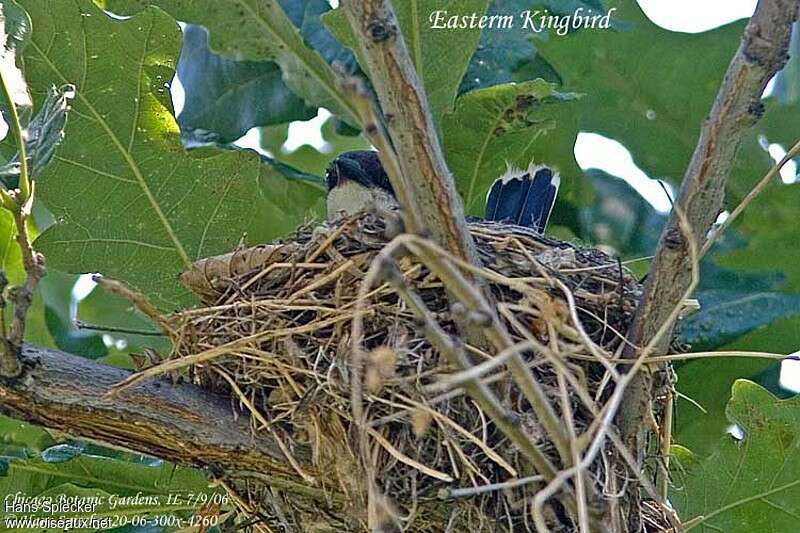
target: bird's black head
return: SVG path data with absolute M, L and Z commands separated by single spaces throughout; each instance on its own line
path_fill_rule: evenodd
M 356 182 L 365 187 L 382 189 L 394 196 L 394 192 L 377 152 L 369 150 L 359 150 L 342 153 L 332 160 L 326 171 L 326 179 L 328 192 L 349 180 Z

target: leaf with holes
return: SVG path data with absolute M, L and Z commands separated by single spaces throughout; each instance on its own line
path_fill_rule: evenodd
M 125 21 L 113 20 L 88 1 L 54 3 L 43 0 L 25 0 L 24 6 L 38 23 L 24 56 L 30 85 L 39 97 L 51 83 L 74 82 L 78 89 L 64 143 L 40 180 L 36 192 L 59 221 L 37 240 L 37 247 L 47 255 L 50 265 L 69 272 L 100 272 L 126 281 L 155 300 L 160 307 L 170 309 L 192 301 L 189 294 L 176 283 L 175 275 L 199 258 L 228 251 L 247 233 L 253 242 L 262 242 L 289 230 L 302 221 L 319 197 L 316 186 L 287 180 L 274 169 L 261 164 L 256 154 L 245 152 L 198 150 L 189 155 L 181 148 L 178 128 L 170 111 L 167 84 L 172 77 L 180 46 L 180 32 L 174 20 L 158 9 L 149 9 Z
M 517 84 L 505 84 L 469 92 L 458 98 L 454 112 L 444 117 L 442 127 L 447 163 L 454 175 L 467 212 L 476 215 L 483 215 L 486 194 L 493 180 L 505 171 L 507 163 L 526 168 L 530 161 L 551 164 L 574 179 L 562 181 L 563 197 L 573 199 L 578 186 L 574 178 L 581 174 L 571 154 L 576 132 L 570 123 L 571 107 L 575 106 L 576 95 L 556 92 L 552 84 L 540 79 Z
M 795 531 L 797 524 L 797 503 L 800 495 L 800 397 L 780 401 L 761 387 L 751 382 L 740 380 L 734 384 L 731 398 L 726 409 L 727 418 L 742 429 L 744 436 L 740 442 L 727 434 L 718 441 L 716 448 L 709 457 L 700 459 L 681 447 L 674 450 L 677 459 L 673 461 L 675 484 L 670 496 L 684 521 L 697 519 L 692 531 L 738 533 L 761 531 Z

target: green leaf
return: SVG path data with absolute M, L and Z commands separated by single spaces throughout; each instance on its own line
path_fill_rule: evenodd
M 43 104 L 25 129 L 26 158 L 28 162 L 29 179 L 37 178 L 50 161 L 62 139 L 66 123 L 69 106 L 68 102 L 74 95 L 74 86 L 66 85 L 58 89 L 52 87 L 47 91 Z M 0 166 L 0 179 L 7 188 L 18 188 L 20 169 L 19 153 L 18 146 L 13 146 L 13 155 L 6 164 Z
M 285 180 L 275 169 L 263 166 L 255 153 L 196 150 L 189 156 L 180 145 L 178 129 L 168 107 L 167 83 L 172 77 L 181 37 L 175 22 L 160 10 L 149 9 L 125 21 L 113 20 L 87 1 L 50 3 L 43 0 L 26 0 L 25 5 L 38 27 L 25 53 L 26 67 L 31 86 L 40 94 L 55 80 L 59 83 L 76 82 L 77 93 L 64 144 L 39 181 L 37 194 L 59 221 L 37 240 L 36 245 L 46 255 L 52 267 L 75 273 L 98 272 L 124 280 L 153 299 L 162 308 L 171 309 L 194 300 L 175 280 L 176 274 L 200 258 L 232 250 L 246 232 L 254 243 L 274 238 L 304 220 L 319 194 L 314 186 Z M 261 183 L 270 183 L 273 187 L 259 194 Z
M 204 27 L 188 24 L 183 29 L 183 43 L 176 71 L 185 91 L 185 104 L 178 118 L 185 144 L 208 142 L 229 143 L 238 139 L 253 127 L 264 126 L 311 118 L 316 112 L 290 91 L 283 82 L 280 68 L 276 63 L 268 61 L 233 61 L 211 51 L 208 46 L 208 32 Z
M 55 444 L 54 440 L 45 429 L 1 415 L 0 416 L 0 455 L 20 455 L 24 457 L 24 455 L 37 453 Z
M 785 280 L 782 289 L 794 292 L 800 292 L 800 249 L 797 245 L 797 219 L 800 214 L 800 182 L 788 185 L 779 183 L 770 184 L 744 213 L 741 220 L 735 227 L 748 238 L 745 246 L 719 257 L 717 261 L 720 265 L 740 271 L 753 272 L 782 272 Z
M 237 61 L 273 61 L 280 65 L 287 86 L 311 105 L 325 107 L 354 124 L 352 107 L 337 88 L 333 71 L 320 54 L 305 42 L 303 36 L 284 10 L 279 2 L 255 0 L 232 0 L 223 3 L 216 0 L 196 0 L 189 2 L 177 0 L 103 0 L 103 7 L 115 13 L 131 15 L 150 5 L 159 7 L 178 20 L 206 27 L 209 31 L 211 49 Z M 285 4 L 304 11 L 307 3 L 294 1 Z
M 693 359 L 677 368 L 678 379 L 677 389 L 683 396 L 677 401 L 674 433 L 676 442 L 688 447 L 698 455 L 706 455 L 724 433 L 728 423 L 724 416 L 726 402 L 732 385 L 738 379 L 744 378 L 759 382 L 765 386 L 772 385 L 767 381 L 772 368 L 781 366 L 779 362 L 769 359 L 742 357 Z M 796 316 L 774 322 L 768 327 L 755 330 L 718 349 L 728 351 L 763 351 L 784 354 L 796 352 L 800 339 L 800 317 Z
M 83 519 L 90 518 L 98 521 L 97 525 L 107 530 L 114 524 L 125 523 L 124 517 L 161 517 L 177 516 L 186 517 L 201 507 L 201 502 L 184 502 L 176 504 L 168 500 L 169 494 L 155 496 L 123 499 L 117 495 L 100 489 L 85 488 L 69 483 L 63 483 L 37 495 L 40 501 L 48 499 L 57 503 L 61 498 L 85 503 L 80 507 L 74 506 L 58 513 L 58 519 Z M 52 517 L 53 513 L 43 509 L 32 513 L 17 513 L 15 516 Z M 87 528 L 73 527 L 69 531 L 88 532 L 98 531 L 97 528 Z M 163 517 L 161 523 L 180 523 Z M 166 531 L 165 527 L 154 531 Z
M 616 8 L 611 20 L 627 23 L 628 31 L 588 29 L 536 42 L 537 50 L 556 70 L 562 78 L 564 89 L 585 92 L 587 96 L 580 101 L 578 126 L 581 130 L 600 133 L 623 143 L 632 153 L 637 164 L 650 175 L 676 182 L 681 179 L 693 151 L 701 123 L 710 108 L 726 68 L 737 47 L 743 28 L 742 23 L 734 23 L 702 34 L 688 34 L 668 31 L 660 28 L 647 19 L 634 0 L 612 0 L 605 3 L 607 8 Z M 702 50 L 702 68 L 698 68 L 697 50 Z
M 461 82 L 458 92 L 460 94 L 473 90 L 525 79 L 542 78 L 555 82 L 560 81 L 554 70 L 537 56 L 536 49 L 532 41 L 532 31 L 516 21 L 512 27 L 487 27 L 482 29 L 479 42 Z M 516 17 L 518 13 L 531 8 L 531 0 L 493 0 L 487 11 L 486 15 L 511 16 Z M 524 77 L 514 76 L 521 70 Z
M 45 490 L 58 486 L 65 482 L 84 487 L 102 490 L 119 495 L 152 494 L 163 494 L 193 492 L 217 492 L 208 488 L 208 481 L 200 471 L 161 462 L 156 466 L 152 466 L 105 457 L 86 454 L 77 454 L 62 462 L 48 462 L 39 457 L 27 459 L 14 459 L 10 461 L 10 471 L 8 476 L 0 479 L 0 497 L 21 490 L 29 496 L 35 496 Z
M 450 12 L 442 15 L 445 19 L 455 13 L 484 15 L 489 4 L 489 0 L 445 0 L 434 3 L 417 0 L 409 0 L 401 2 L 394 2 L 393 6 L 407 47 L 427 94 L 433 118 L 438 122 L 442 115 L 452 110 L 459 87 L 480 38 L 480 28 L 433 28 L 437 12 Z M 341 42 L 352 49 L 357 50 L 355 38 L 343 12 L 338 9 L 324 15 L 323 22 Z
M 699 311 L 679 323 L 678 334 L 679 341 L 691 345 L 694 351 L 707 351 L 715 349 L 759 328 L 767 327 L 774 322 L 794 316 L 800 316 L 800 295 L 769 292 L 745 292 L 726 290 L 711 290 L 698 293 L 698 297 L 701 307 Z
M 797 523 L 797 502 L 800 497 L 800 398 L 780 401 L 756 384 L 739 379 L 734 385 L 731 398 L 726 409 L 727 420 L 743 429 L 744 437 L 740 442 L 728 435 L 719 439 L 713 453 L 706 458 L 700 458 L 680 449 L 676 449 L 676 484 L 670 496 L 684 521 L 697 517 L 704 517 L 692 530 L 708 532 L 747 533 L 758 531 L 794 531 Z
M 572 154 L 576 132 L 570 121 L 571 107 L 575 106 L 576 95 L 557 92 L 551 84 L 540 79 L 516 84 L 512 83 L 472 91 L 459 97 L 454 112 L 445 116 L 442 125 L 445 153 L 448 165 L 454 176 L 468 214 L 483 215 L 486 195 L 492 182 L 506 170 L 508 164 L 524 168 L 532 161 L 553 166 L 566 175 L 561 184 L 564 198 L 574 199 L 579 186 L 576 182 L 581 173 Z

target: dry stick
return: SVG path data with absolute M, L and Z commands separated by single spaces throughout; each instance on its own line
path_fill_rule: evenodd
M 754 14 L 748 23 L 740 45 L 729 66 L 708 118 L 704 124 L 673 211 L 661 235 L 650 273 L 628 337 L 634 346 L 652 345 L 655 338 L 660 340 L 653 348 L 657 356 L 668 351 L 670 335 L 656 335 L 660 331 L 671 332 L 677 312 L 672 312 L 688 294 L 686 289 L 691 286 L 691 259 L 689 251 L 691 246 L 700 247 L 696 239 L 706 236 L 722 207 L 725 185 L 742 138 L 764 111 L 760 98 L 767 83 L 786 62 L 792 24 L 798 15 L 799 0 L 760 0 Z M 630 383 L 617 420 L 625 443 L 642 459 L 650 430 L 644 422 L 652 411 L 652 372 L 642 372 Z M 690 243 L 681 233 L 678 213 L 683 213 L 694 232 Z M 640 355 L 635 348 L 627 347 L 622 354 L 628 359 L 639 359 Z
M 792 147 L 779 162 L 775 164 L 736 207 L 722 224 L 714 230 L 713 234 L 707 239 L 700 252 L 700 256 L 703 257 L 724 232 L 738 217 L 743 211 L 763 190 L 777 175 L 784 165 L 800 154 L 800 140 L 792 146 Z
M 381 250 L 372 264 L 360 289 L 359 302 L 353 321 L 352 347 L 354 354 L 351 381 L 351 402 L 356 423 L 364 423 L 363 394 L 361 375 L 363 356 L 361 341 L 363 337 L 363 302 L 371 284 L 393 264 L 392 255 L 399 249 L 418 237 L 406 234 L 396 238 Z M 477 379 L 464 384 L 464 388 L 490 417 L 500 430 L 513 441 L 541 474 L 549 478 L 555 475 L 556 469 L 521 430 L 491 390 Z M 389 278 L 389 282 L 417 316 L 425 322 L 427 335 L 432 344 L 457 368 L 466 369 L 472 366 L 463 349 L 454 343 L 435 321 L 417 295 L 410 292 L 401 275 L 394 275 Z
M 571 458 L 571 464 L 576 465 L 580 463 L 580 451 L 577 436 L 575 431 L 573 413 L 565 378 L 563 373 L 558 373 L 557 378 L 561 399 L 561 407 L 564 414 L 565 424 L 567 428 L 569 439 Z M 580 533 L 590 533 L 589 524 L 589 515 L 586 491 L 586 481 L 583 470 L 578 470 L 575 476 L 575 489 L 578 508 L 578 525 Z
M 472 398 L 479 404 L 501 431 L 513 441 L 536 469 L 548 480 L 556 480 L 558 476 L 553 479 L 554 468 L 543 455 L 518 428 L 516 423 L 510 422 L 499 402 L 489 388 L 478 378 L 464 383 L 463 387 Z M 433 318 L 418 295 L 409 288 L 396 269 L 395 274 L 387 276 L 389 282 L 414 313 L 424 322 L 429 340 L 453 365 L 465 371 L 473 366 L 460 347 L 454 344 Z M 567 488 L 564 503 L 569 510 L 577 515 L 584 526 L 584 531 L 591 531 L 588 525 L 597 526 L 594 517 L 590 517 L 585 503 L 585 494 L 582 502 L 576 501 L 574 493 Z M 410 240 L 419 240 L 412 236 L 405 236 Z M 540 463 L 546 463 L 546 469 L 542 469 Z
M 514 479 L 504 482 L 483 485 L 475 487 L 471 487 L 456 489 L 440 489 L 437 496 L 441 499 L 453 499 L 465 497 L 469 497 L 494 491 L 511 489 L 533 483 L 537 483 L 545 480 L 543 476 L 539 475 L 535 475 L 522 478 Z
M 142 294 L 135 291 L 122 282 L 96 274 L 92 278 L 100 287 L 106 291 L 120 296 L 128 300 L 135 305 L 133 306 L 157 324 L 164 333 L 174 338 L 175 333 L 170 324 L 152 303 Z
M 580 445 L 579 452 L 590 444 L 582 441 L 588 440 L 602 427 L 603 413 L 599 410 L 586 390 L 574 381 L 573 374 L 565 369 L 559 372 L 559 377 L 564 377 L 574 389 L 580 399 L 593 415 L 594 420 L 590 426 L 577 441 Z M 656 490 L 642 472 L 638 470 L 635 459 L 624 446 L 614 427 L 604 427 L 612 443 L 629 466 L 633 472 L 637 473 L 645 489 L 654 499 L 658 500 Z M 559 357 L 546 346 L 538 342 L 531 335 L 527 334 L 526 339 L 515 346 L 533 348 L 544 355 L 555 364 L 557 369 L 562 368 L 556 362 Z M 504 316 L 513 323 L 516 319 L 508 313 L 504 312 Z M 586 356 L 587 360 L 596 362 L 593 356 Z M 569 428 L 573 424 L 568 424 Z
M 317 481 L 314 477 L 308 474 L 304 471 L 280 437 L 266 418 L 261 414 L 231 377 L 224 371 L 212 367 L 214 371 L 230 385 L 234 394 L 247 408 L 250 412 L 262 425 L 271 435 L 288 462 L 299 476 L 307 483 L 311 485 L 316 485 Z
M 446 254 L 443 250 L 425 239 L 407 234 L 398 237 L 381 251 L 374 261 L 360 289 L 359 302 L 363 310 L 363 299 L 380 273 L 384 263 L 391 260 L 392 255 L 399 247 L 404 246 L 417 255 L 444 284 L 454 297 L 466 305 L 468 309 L 481 312 L 491 320 L 487 328 L 489 338 L 500 351 L 511 348 L 514 343 L 497 316 L 495 311 L 458 271 L 442 259 Z M 570 463 L 569 447 L 563 428 L 539 383 L 533 377 L 519 353 L 514 353 L 509 363 L 509 369 L 556 447 L 565 463 Z M 363 363 L 363 351 L 360 346 L 363 330 L 362 312 L 357 310 L 353 322 L 353 358 L 351 387 L 354 418 L 358 421 L 363 421 L 363 412 L 361 374 Z M 471 363 L 466 366 L 459 364 L 462 369 L 472 367 Z
M 663 501 L 667 501 L 669 488 L 669 473 L 670 455 L 672 432 L 675 399 L 675 395 L 670 390 L 668 399 L 667 399 L 661 424 L 661 435 L 659 435 L 659 447 L 661 458 L 662 471 L 659 486 L 660 495 Z
M 520 450 L 545 479 L 553 479 L 557 471 L 552 464 L 521 430 L 511 414 L 504 409 L 492 391 L 477 378 L 464 382 L 463 387 L 467 392 L 489 416 L 495 424 Z M 390 275 L 387 279 L 406 304 L 424 324 L 427 338 L 448 360 L 454 367 L 468 370 L 472 365 L 461 347 L 454 342 L 435 320 L 419 296 L 409 288 L 404 279 L 399 275 Z
M 660 356 L 651 356 L 646 359 L 645 363 L 649 364 L 662 363 L 670 361 L 687 360 L 709 358 L 736 357 L 772 359 L 780 361 L 785 360 L 798 360 L 797 356 L 767 352 L 735 351 L 720 351 L 718 352 L 693 352 Z M 589 361 L 596 361 L 595 356 L 573 353 L 569 353 L 565 356 L 573 359 Z M 616 357 L 608 360 L 611 363 L 615 363 L 629 365 L 633 365 L 636 360 Z

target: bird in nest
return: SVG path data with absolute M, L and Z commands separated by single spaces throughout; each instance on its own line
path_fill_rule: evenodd
M 376 151 L 360 150 L 342 153 L 331 161 L 326 171 L 328 220 L 332 221 L 358 212 L 372 210 L 393 210 L 399 207 L 393 188 Z M 494 181 L 487 196 L 484 219 L 526 227 L 538 233 L 544 232 L 553 207 L 560 183 L 559 175 L 550 168 L 531 164 L 526 170 L 511 167 Z

